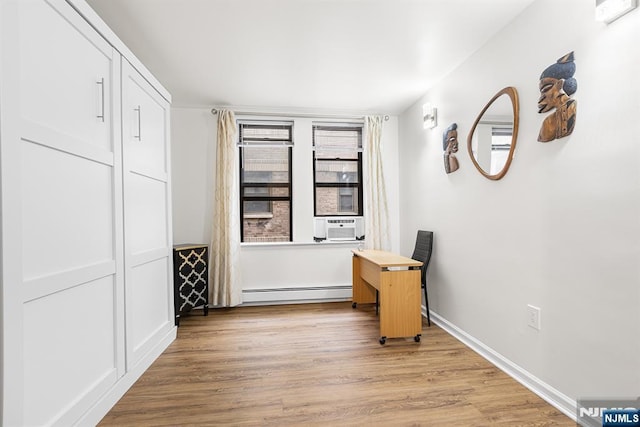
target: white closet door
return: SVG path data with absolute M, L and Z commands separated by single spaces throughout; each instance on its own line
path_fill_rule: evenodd
M 23 425 L 69 425 L 124 374 L 124 311 L 122 189 L 121 151 L 119 117 L 119 106 L 120 64 L 118 53 L 65 2 L 60 0 L 20 2 L 19 38 L 20 64 L 20 109 L 19 172 L 12 183 L 19 188 L 21 214 L 19 256 L 22 265 L 23 333 L 23 370 L 24 388 Z
M 174 327 L 171 253 L 171 223 L 169 143 L 169 103 L 124 59 L 122 69 L 123 176 L 124 184 L 125 258 L 126 329 L 127 333 L 127 366 L 129 370 Z

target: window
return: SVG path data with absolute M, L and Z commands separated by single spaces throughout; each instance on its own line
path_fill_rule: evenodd
M 314 171 L 314 202 L 315 216 L 363 216 L 362 166 L 362 125 L 356 124 L 318 124 L 313 125 Z
M 267 242 L 292 241 L 291 183 L 292 179 L 292 123 L 261 121 L 244 122 L 239 121 L 240 176 L 240 188 L 241 242 Z

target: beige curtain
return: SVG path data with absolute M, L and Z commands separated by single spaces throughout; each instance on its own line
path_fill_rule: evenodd
M 216 179 L 214 203 L 214 214 L 211 241 L 209 274 L 210 302 L 213 306 L 235 306 L 242 303 L 242 293 L 240 277 L 239 260 L 240 251 L 239 182 L 238 150 L 236 146 L 236 124 L 234 112 L 226 110 L 218 111 Z
M 365 245 L 366 249 L 390 250 L 388 207 L 382 161 L 381 146 L 382 125 L 383 119 L 379 116 L 366 116 L 365 121 L 364 168 L 365 204 Z

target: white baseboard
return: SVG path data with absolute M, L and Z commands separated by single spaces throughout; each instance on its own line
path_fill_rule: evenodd
M 352 286 L 350 284 L 337 286 L 286 288 L 264 289 L 247 289 L 243 290 L 243 305 L 265 305 L 288 304 L 316 302 L 350 301 L 352 297 Z
M 122 377 L 79 419 L 75 426 L 96 426 L 109 411 L 162 353 L 176 338 L 177 334 L 177 328 L 173 327 L 168 334 L 164 336 L 161 340 L 146 353 L 135 366 Z
M 432 322 L 466 345 L 501 370 L 573 420 L 576 421 L 576 414 L 577 402 L 562 393 L 524 369 L 503 356 L 475 338 L 434 312 L 430 310 L 430 317 Z M 426 312 L 423 312 L 426 318 Z

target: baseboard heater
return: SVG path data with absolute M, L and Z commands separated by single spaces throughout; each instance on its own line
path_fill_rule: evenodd
M 308 287 L 297 287 L 262 289 L 249 289 L 243 290 L 243 305 L 277 304 L 294 303 L 317 302 L 350 301 L 352 296 L 352 287 L 350 283 L 349 285 L 324 286 Z

